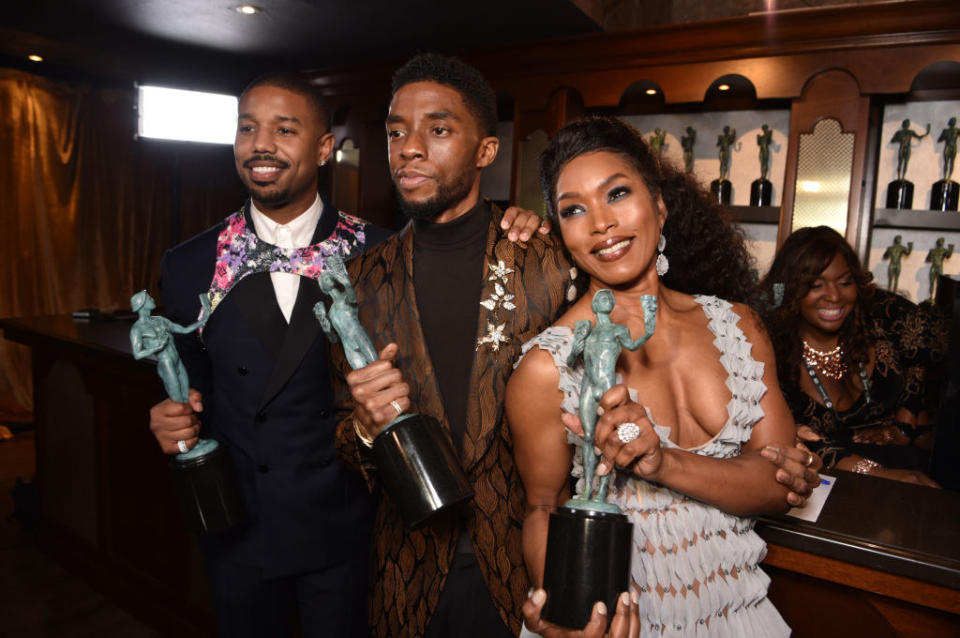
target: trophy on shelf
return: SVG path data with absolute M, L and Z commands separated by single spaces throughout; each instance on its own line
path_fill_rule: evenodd
M 579 414 L 585 438 L 578 446 L 582 456 L 584 489 L 581 495 L 568 501 L 549 516 L 543 587 L 548 594 L 542 617 L 555 625 L 578 629 L 587 625 L 595 602 L 603 601 L 609 610 L 615 609 L 617 598 L 629 585 L 633 525 L 616 504 L 607 502 L 607 492 L 614 469 L 596 481 L 597 454 L 593 450 L 599 400 L 616 382 L 616 363 L 622 348 L 633 351 L 641 347 L 654 333 L 658 298 L 645 294 L 642 299 L 645 335 L 633 341 L 627 327 L 611 322 L 610 315 L 615 303 L 612 291 L 603 288 L 595 293 L 591 304 L 597 323 L 582 319 L 575 324 L 574 337 L 567 363 L 572 366 L 582 353 L 584 364 L 580 393 Z M 635 439 L 640 431 L 635 423 L 622 423 L 616 433 L 625 442 Z
M 664 144 L 666 140 L 666 131 L 658 127 L 656 127 L 649 140 L 649 147 L 653 155 L 659 159 L 661 157 Z
M 436 418 L 419 414 L 400 414 L 377 434 L 372 443 L 372 455 L 382 484 L 411 529 L 424 525 L 434 514 L 473 497 L 473 492 L 448 438 Z M 321 290 L 333 300 L 328 310 L 321 301 L 314 306 L 315 317 L 332 343 L 342 342 L 347 361 L 353 369 L 359 369 L 377 360 L 378 356 L 373 344 L 358 318 L 357 297 L 341 258 L 335 255 L 327 258 L 327 268 L 318 279 Z
M 890 143 L 899 145 L 897 159 L 897 179 L 889 183 L 887 191 L 886 207 L 893 209 L 911 209 L 914 189 L 914 185 L 905 179 L 911 153 L 912 139 L 921 139 L 930 133 L 930 123 L 927 124 L 926 133 L 920 134 L 910 129 L 911 123 L 909 119 L 904 119 L 901 126 L 892 137 Z
M 947 127 L 941 132 L 937 142 L 944 142 L 943 157 L 944 166 L 942 179 L 934 183 L 931 192 L 931 198 L 930 209 L 944 211 L 958 211 L 958 198 L 960 198 L 960 185 L 951 179 L 957 152 L 957 145 L 960 128 L 956 127 L 957 117 L 952 117 L 948 120 Z
M 215 440 L 201 438 L 193 448 L 188 450 L 184 441 L 177 442 L 181 452 L 174 457 L 170 466 L 175 488 L 191 528 L 198 533 L 221 533 L 230 529 L 245 519 L 245 509 L 228 451 Z M 152 297 L 144 289 L 131 297 L 131 309 L 139 315 L 129 331 L 133 356 L 139 360 L 151 355 L 156 355 L 158 374 L 170 399 L 179 403 L 189 403 L 189 379 L 174 342 L 173 334 L 189 334 L 204 324 L 210 315 L 209 296 L 205 293 L 199 294 L 202 311 L 198 321 L 188 326 L 181 326 L 161 316 L 150 316 L 156 306 Z
M 945 238 L 939 237 L 936 241 L 935 247 L 929 251 L 926 257 L 926 262 L 931 264 L 929 274 L 929 298 L 931 302 L 935 299 L 936 285 L 938 277 L 943 274 L 943 261 L 952 257 L 954 250 L 954 244 L 950 243 L 948 247 L 944 248 Z
M 772 199 L 772 183 L 767 179 L 769 167 L 770 153 L 770 145 L 772 141 L 773 130 L 766 124 L 762 124 L 762 133 L 757 135 L 757 144 L 759 148 L 759 157 L 761 172 L 761 177 L 751 183 L 750 202 L 750 206 L 769 206 Z
M 723 133 L 718 136 L 717 145 L 720 149 L 719 153 L 720 167 L 720 178 L 712 181 L 710 185 L 711 192 L 719 204 L 726 206 L 731 204 L 732 194 L 732 183 L 727 179 L 729 172 L 731 150 L 736 141 L 736 129 L 732 129 L 728 126 L 724 126 Z
M 686 129 L 687 135 L 681 136 L 681 144 L 683 151 L 683 161 L 686 174 L 692 174 L 694 171 L 694 150 L 697 132 L 693 127 L 687 125 Z
M 893 244 L 887 247 L 882 256 L 883 260 L 889 259 L 888 272 L 888 283 L 887 288 L 889 291 L 896 292 L 898 285 L 901 272 L 903 257 L 908 256 L 912 253 L 913 247 L 913 241 L 908 242 L 905 247 L 902 243 L 902 236 L 898 234 L 894 237 Z

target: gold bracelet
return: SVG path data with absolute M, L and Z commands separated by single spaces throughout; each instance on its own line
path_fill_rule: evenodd
M 373 448 L 374 441 L 365 430 L 357 418 L 353 415 L 353 422 L 356 435 L 359 440 L 366 448 Z
M 856 462 L 852 469 L 853 472 L 863 474 L 868 474 L 877 469 L 881 469 L 882 465 L 870 459 L 863 458 Z

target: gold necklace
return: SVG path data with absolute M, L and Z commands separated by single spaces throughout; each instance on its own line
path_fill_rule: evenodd
M 811 346 L 804 340 L 802 340 L 803 348 L 803 357 L 806 363 L 817 370 L 825 376 L 832 379 L 839 380 L 843 378 L 847 371 L 847 366 L 843 359 L 843 350 L 839 344 L 831 350 L 827 351 L 821 351 L 816 349 Z

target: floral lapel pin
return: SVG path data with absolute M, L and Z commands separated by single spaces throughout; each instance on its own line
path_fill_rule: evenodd
M 516 307 L 513 301 L 516 296 L 509 292 L 510 276 L 515 270 L 507 267 L 502 259 L 495 264 L 490 262 L 488 282 L 493 282 L 493 288 L 488 297 L 479 303 L 488 311 L 490 316 L 487 322 L 487 332 L 477 340 L 476 351 L 482 346 L 488 344 L 494 352 L 499 351 L 500 345 L 508 342 L 510 338 L 503 333 L 507 322 L 499 322 L 501 311 L 513 311 Z

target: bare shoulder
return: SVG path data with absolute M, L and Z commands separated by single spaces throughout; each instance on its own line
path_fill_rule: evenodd
M 774 352 L 772 342 L 761 317 L 752 307 L 742 303 L 732 302 L 733 309 L 740 318 L 738 325 L 747 341 L 752 345 L 752 356 L 759 361 L 774 363 Z M 775 372 L 775 366 L 771 365 L 771 371 Z
M 741 302 L 731 302 L 732 309 L 740 318 L 738 325 L 744 334 L 751 342 L 755 343 L 758 341 L 769 342 L 768 334 L 762 319 L 758 313 L 750 306 Z
M 556 367 L 552 354 L 538 346 L 534 346 L 525 355 L 515 369 L 508 383 L 508 392 L 513 388 L 526 392 L 559 387 L 559 372 Z

